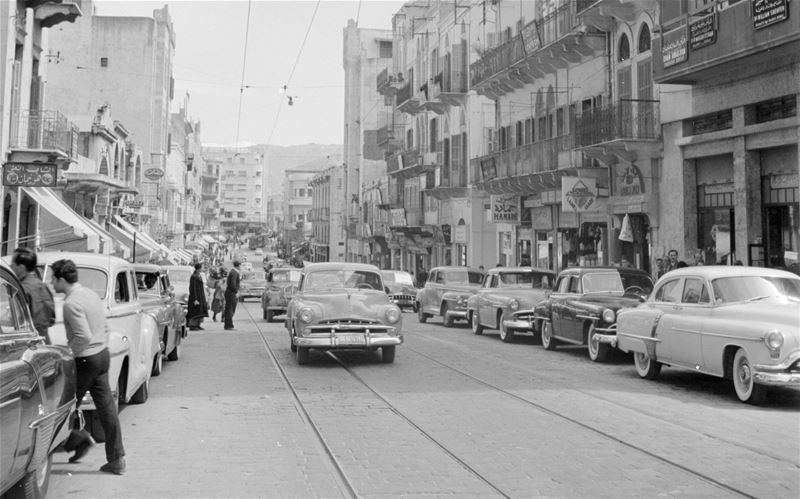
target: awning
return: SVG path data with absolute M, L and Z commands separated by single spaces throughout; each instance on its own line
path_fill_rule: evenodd
M 135 248 L 135 255 L 133 250 L 134 246 L 134 241 L 133 234 L 124 228 L 116 225 L 110 224 L 109 229 L 113 236 L 121 241 L 131 250 L 131 254 L 127 258 L 131 258 L 135 257 L 135 261 L 140 262 L 145 262 L 150 260 L 151 256 L 158 253 L 158 249 L 150 245 L 144 238 L 140 237 L 141 234 L 137 230 Z
M 142 244 L 153 252 L 157 256 L 165 258 L 170 252 L 170 250 L 153 239 L 147 234 L 138 230 L 132 225 L 123 219 L 119 215 L 115 215 L 115 220 L 119 226 L 131 234 L 136 233 L 137 246 L 141 238 Z
M 94 229 L 112 241 L 113 248 L 108 252 L 114 256 L 118 256 L 124 259 L 130 258 L 131 254 L 131 248 L 118 238 L 116 238 L 98 223 L 90 219 L 85 219 Z
M 113 246 L 113 239 L 97 230 L 83 217 L 76 212 L 50 189 L 46 187 L 20 187 L 21 191 L 25 194 L 39 206 L 38 227 L 38 233 L 29 235 L 31 239 L 36 237 L 36 245 L 46 250 L 83 251 L 110 254 Z
M 214 238 L 209 235 L 205 234 L 204 233 L 201 237 L 206 243 L 213 244 L 217 242 Z

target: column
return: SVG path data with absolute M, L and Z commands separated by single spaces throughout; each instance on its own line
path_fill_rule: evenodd
M 762 211 L 760 154 L 756 151 L 749 151 L 745 149 L 745 138 L 740 136 L 734 139 L 733 164 L 734 190 L 734 216 L 733 241 L 735 245 L 735 258 L 747 264 L 748 245 L 762 235 Z

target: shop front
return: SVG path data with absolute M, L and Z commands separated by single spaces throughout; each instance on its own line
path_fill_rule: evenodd
M 796 147 L 786 147 L 760 151 L 761 164 L 762 235 L 761 241 L 751 245 L 750 253 L 763 255 L 762 261 L 753 261 L 752 255 L 748 255 L 751 265 L 762 264 L 771 267 L 799 268 L 798 253 L 800 249 L 800 179 L 798 172 L 798 155 Z
M 652 171 L 653 161 L 644 161 L 641 167 L 631 163 L 617 163 L 611 167 L 612 181 L 612 191 L 609 200 L 613 216 L 613 228 L 609 238 L 610 255 L 608 260 L 614 263 L 627 264 L 651 273 L 654 267 L 652 260 L 653 254 L 651 236 L 651 229 L 658 226 L 657 213 L 658 200 L 655 194 Z

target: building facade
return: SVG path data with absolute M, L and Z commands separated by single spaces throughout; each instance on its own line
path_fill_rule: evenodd
M 239 235 L 247 233 L 258 233 L 266 229 L 267 217 L 267 192 L 264 157 L 260 148 L 206 147 L 201 151 L 206 164 L 219 165 L 219 231 L 229 235 Z

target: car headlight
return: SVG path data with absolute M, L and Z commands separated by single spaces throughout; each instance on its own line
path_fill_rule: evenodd
M 456 304 L 459 306 L 465 306 L 467 302 L 467 298 L 466 298 L 463 296 L 458 296 L 456 299 Z
M 511 311 L 515 311 L 519 309 L 520 304 L 518 300 L 517 299 L 513 299 L 510 301 L 508 306 Z
M 614 311 L 610 309 L 605 309 L 602 313 L 602 317 L 603 321 L 608 323 L 612 323 L 615 321 L 616 315 Z
M 313 319 L 313 314 L 314 316 L 312 309 L 308 308 L 304 308 L 299 311 L 298 317 L 300 321 L 307 324 L 310 323 Z
M 392 308 L 387 308 L 385 313 L 385 317 L 388 322 L 392 324 L 396 323 L 400 320 L 401 314 L 400 310 L 396 307 L 390 307 Z
M 779 330 L 772 330 L 767 333 L 765 338 L 765 342 L 768 349 L 773 350 L 780 350 L 784 342 L 784 338 L 782 334 Z

